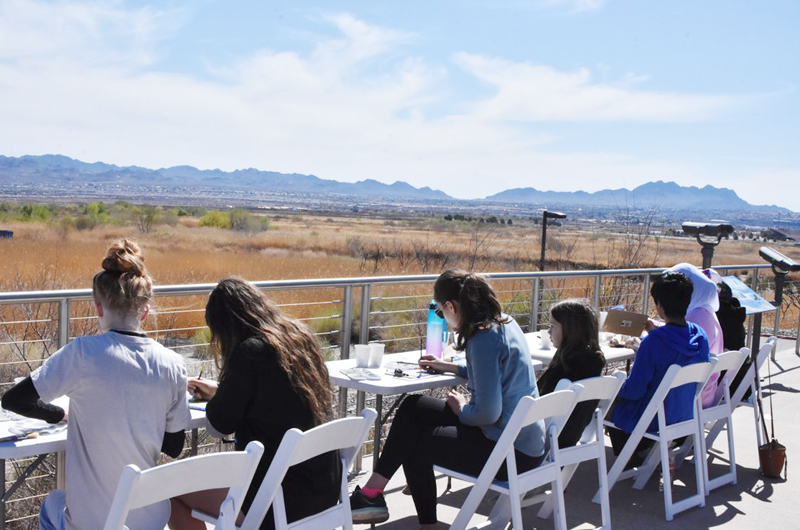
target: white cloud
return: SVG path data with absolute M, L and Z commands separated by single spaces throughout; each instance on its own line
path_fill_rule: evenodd
M 565 14 L 572 14 L 601 9 L 605 4 L 607 0 L 543 0 L 539 3 L 542 7 L 555 8 L 564 10 Z
M 516 62 L 466 53 L 456 53 L 453 60 L 466 71 L 497 88 L 496 96 L 476 104 L 475 112 L 488 119 L 519 121 L 558 121 L 581 122 L 610 121 L 643 122 L 679 122 L 702 121 L 718 116 L 740 104 L 744 98 L 724 95 L 701 95 L 665 93 L 635 89 L 636 85 L 648 80 L 646 76 L 628 74 L 617 83 L 595 83 L 589 70 L 585 68 L 570 73 L 558 71 L 550 66 Z

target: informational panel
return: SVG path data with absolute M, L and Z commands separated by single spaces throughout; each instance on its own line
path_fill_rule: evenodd
M 748 315 L 758 313 L 774 311 L 775 307 L 772 303 L 766 300 L 741 281 L 737 276 L 726 276 L 721 279 L 731 288 L 733 296 L 738 299 L 742 307 L 744 307 Z

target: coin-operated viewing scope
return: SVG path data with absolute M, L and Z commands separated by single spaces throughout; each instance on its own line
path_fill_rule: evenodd
M 776 307 L 774 331 L 774 335 L 778 335 L 780 320 L 780 309 L 782 302 L 782 293 L 784 286 L 787 273 L 800 271 L 800 264 L 776 250 L 769 247 L 761 247 L 758 254 L 766 261 L 772 265 L 772 270 L 775 276 L 775 300 L 773 303 Z M 797 341 L 796 348 L 796 353 L 800 353 L 800 341 Z M 773 349 L 771 356 L 774 361 L 776 349 Z
M 774 249 L 769 247 L 761 247 L 759 251 L 759 255 L 773 266 L 773 270 L 785 273 L 800 271 L 800 263 L 797 262 Z
M 681 227 L 686 235 L 695 235 L 698 242 L 702 247 L 703 268 L 710 268 L 713 257 L 714 247 L 718 245 L 722 238 L 728 236 L 733 233 L 734 229 L 732 225 L 725 223 L 712 223 L 684 222 Z M 716 239 L 712 240 L 703 239 L 702 236 Z

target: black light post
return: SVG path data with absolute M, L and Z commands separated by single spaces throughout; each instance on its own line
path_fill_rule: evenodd
M 546 245 L 547 223 L 547 219 L 563 219 L 567 217 L 566 214 L 558 212 L 552 212 L 545 209 L 542 215 L 542 242 L 540 264 L 540 270 L 543 271 L 545 270 Z
M 702 268 L 706 269 L 711 267 L 713 257 L 714 249 L 720 242 L 722 238 L 733 233 L 734 230 L 732 225 L 723 223 L 709 223 L 685 222 L 682 226 L 683 231 L 688 235 L 695 235 L 698 242 L 702 247 L 702 255 L 703 261 Z M 706 236 L 712 238 L 716 238 L 716 240 L 705 240 L 700 236 Z

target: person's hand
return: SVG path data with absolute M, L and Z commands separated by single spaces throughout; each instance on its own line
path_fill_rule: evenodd
M 457 364 L 453 362 L 445 361 L 430 355 L 426 355 L 421 357 L 418 363 L 420 367 L 429 371 L 443 373 L 448 372 L 457 373 Z
M 633 349 L 634 353 L 638 352 L 638 349 L 641 342 L 639 338 L 633 337 L 631 337 L 626 340 L 624 344 L 626 348 Z
M 61 421 L 66 423 L 68 420 L 68 404 L 65 404 L 63 407 L 64 415 Z
M 460 417 L 461 410 L 467 403 L 466 399 L 464 395 L 458 392 L 454 391 L 450 391 L 447 396 L 446 401 L 447 404 L 456 415 Z
M 210 379 L 198 378 L 193 377 L 188 379 L 188 392 L 197 400 L 209 400 L 214 396 L 218 387 L 218 383 L 215 381 Z

